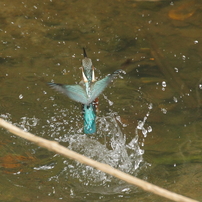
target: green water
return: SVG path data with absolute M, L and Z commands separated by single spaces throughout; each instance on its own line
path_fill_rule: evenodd
M 119 169 L 169 190 L 202 201 L 202 195 L 200 189 L 202 182 L 202 170 L 201 104 L 202 76 L 201 72 L 202 58 L 201 52 L 202 28 L 201 22 L 202 14 L 202 5 L 200 1 L 188 0 L 148 2 L 124 1 L 63 1 L 48 0 L 18 1 L 1 1 L 0 28 L 0 117 L 32 133 L 50 140 L 55 140 L 73 150 L 97 160 L 111 165 Z M 168 201 L 113 178 L 103 173 L 45 150 L 0 129 L 0 164 L 1 170 L 0 201 L 69 201 L 73 202 L 82 201 Z M 98 130 L 96 137 L 86 137 L 82 131 L 83 123 L 81 115 L 81 106 L 49 88 L 46 83 L 53 81 L 59 83 L 73 84 L 81 81 L 81 63 L 83 46 L 84 46 L 96 69 L 96 75 L 99 79 L 121 68 L 127 73 L 116 80 L 99 98 Z

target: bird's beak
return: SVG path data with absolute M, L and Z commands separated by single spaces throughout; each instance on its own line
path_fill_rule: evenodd
M 83 48 L 83 52 L 84 58 L 88 56 L 87 55 L 84 47 Z

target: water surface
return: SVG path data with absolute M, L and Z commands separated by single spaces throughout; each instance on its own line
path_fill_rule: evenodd
M 201 170 L 202 166 L 201 150 L 202 146 L 201 129 L 201 92 L 202 88 L 201 65 L 201 12 L 201 2 L 192 0 L 146 2 L 127 1 L 123 0 L 111 2 L 93 1 L 84 2 L 78 1 L 18 1 L 1 1 L 0 28 L 0 117 L 32 133 L 50 140 L 55 140 L 67 147 L 82 154 L 167 189 L 189 197 L 201 200 L 200 186 L 202 182 Z M 112 201 L 159 201 L 166 200 L 127 184 L 92 168 L 57 155 L 19 138 L 1 129 L 0 155 L 1 177 L 0 189 L 2 201 Z M 99 79 L 116 70 L 121 68 L 127 72 L 116 80 L 100 97 L 99 113 L 97 119 L 98 129 L 96 136 L 86 136 L 82 130 L 81 106 L 49 88 L 46 83 L 50 81 L 69 84 L 78 83 L 81 79 L 81 71 L 82 47 L 85 47 L 96 69 L 96 77 Z

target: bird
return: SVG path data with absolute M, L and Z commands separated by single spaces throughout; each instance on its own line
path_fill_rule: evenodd
M 83 48 L 83 53 L 84 59 L 82 59 L 82 64 L 81 68 L 82 76 L 82 81 L 78 84 L 73 85 L 69 85 L 57 83 L 53 83 L 49 82 L 48 85 L 53 89 L 64 94 L 71 99 L 82 104 L 84 125 L 83 130 L 85 134 L 95 134 L 96 132 L 96 111 L 98 103 L 98 97 L 104 90 L 113 79 L 122 72 L 124 71 L 120 69 L 111 74 L 109 74 L 104 78 L 100 80 L 96 81 L 95 76 L 95 69 L 94 67 L 91 59 L 87 57 L 87 56 L 85 48 Z

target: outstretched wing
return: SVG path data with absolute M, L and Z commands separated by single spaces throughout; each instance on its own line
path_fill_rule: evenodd
M 83 88 L 79 85 L 66 85 L 55 83 L 49 83 L 47 84 L 51 86 L 51 88 L 52 88 L 57 91 L 63 93 L 71 99 L 75 101 L 79 102 L 83 104 L 88 104 L 89 102 L 88 103 L 88 98 L 86 93 L 84 89 L 85 88 Z
M 90 103 L 94 101 L 104 90 L 108 85 L 117 75 L 123 71 L 124 70 L 118 70 L 114 72 L 115 73 L 110 74 L 104 78 L 92 84 L 91 89 L 91 95 L 89 99 L 88 98 L 88 103 Z

